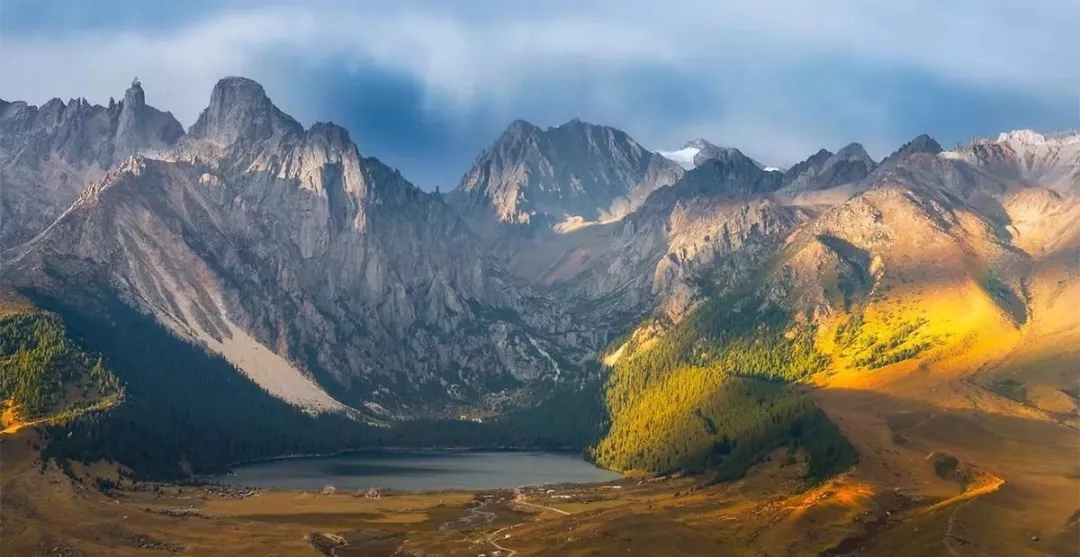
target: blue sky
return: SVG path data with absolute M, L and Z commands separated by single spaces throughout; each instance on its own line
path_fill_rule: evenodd
M 85 97 L 100 104 L 121 95 L 133 76 L 140 76 L 150 103 L 174 113 L 187 127 L 206 103 L 213 83 L 224 75 L 244 75 L 262 82 L 277 105 L 306 124 L 329 119 L 347 127 L 363 154 L 380 157 L 425 189 L 453 187 L 477 153 L 516 117 L 547 127 L 575 118 L 622 128 L 650 149 L 674 149 L 695 136 L 740 149 L 769 165 L 788 166 L 823 147 L 833 150 L 858 140 L 878 159 L 919 133 L 929 133 L 945 145 L 1022 127 L 1045 131 L 1080 127 L 1080 3 L 1075 0 L 910 0 L 904 3 L 857 0 L 688 0 L 665 2 L 630 0 L 474 1 L 376 0 L 353 2 L 279 0 L 249 1 L 0 0 L 0 98 L 42 103 L 52 97 Z

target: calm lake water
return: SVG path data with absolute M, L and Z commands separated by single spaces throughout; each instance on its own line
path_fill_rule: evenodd
M 409 451 L 405 452 L 361 452 L 338 456 L 290 459 L 245 465 L 237 468 L 232 475 L 217 477 L 218 481 L 231 484 L 260 487 L 302 490 L 317 490 L 328 484 L 340 489 L 352 490 L 376 487 L 410 491 L 453 489 L 492 489 L 551 483 L 588 483 L 609 481 L 620 478 L 619 474 L 595 467 L 575 454 L 506 451 L 488 452 Z

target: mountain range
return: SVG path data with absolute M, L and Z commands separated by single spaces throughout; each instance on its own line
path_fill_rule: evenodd
M 738 151 L 697 139 L 676 152 L 651 152 L 621 130 L 575 120 L 545 129 L 517 120 L 479 155 L 454 189 L 446 194 L 424 192 L 377 159 L 361 153 L 345 129 L 327 122 L 305 127 L 277 107 L 260 84 L 242 77 L 219 80 L 198 120 L 186 132 L 171 114 L 151 107 L 139 82 L 107 107 L 54 99 L 40 107 L 0 100 L 0 179 L 3 185 L 0 284 L 82 326 L 87 343 L 96 324 L 159 327 L 184 344 L 207 352 L 276 400 L 312 416 L 338 416 L 375 429 L 418 420 L 493 418 L 542 409 L 564 397 L 590 395 L 606 409 L 592 457 L 610 468 L 668 470 L 697 467 L 722 439 L 753 438 L 745 464 L 790 438 L 761 425 L 725 426 L 725 414 L 752 396 L 792 423 L 825 428 L 821 412 L 793 387 L 773 392 L 770 380 L 801 386 L 952 368 L 991 369 L 1003 359 L 1073 358 L 1080 321 L 1063 308 L 1080 297 L 1080 135 L 1014 131 L 947 151 L 929 136 L 919 136 L 878 162 L 858 143 L 814 153 L 786 170 L 767 167 Z M 1063 416 L 1076 408 L 1074 377 L 1050 372 L 1024 377 L 1033 409 Z M 673 435 L 688 440 L 678 448 L 663 447 Z M 994 335 L 1013 348 L 1000 354 Z M 708 433 L 686 430 L 704 420 Z

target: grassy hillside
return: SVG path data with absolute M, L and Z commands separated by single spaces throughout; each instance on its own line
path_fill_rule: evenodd
M 100 356 L 88 351 L 70 339 L 62 320 L 54 313 L 38 310 L 27 304 L 19 304 L 14 310 L 11 303 L 5 303 L 6 310 L 0 317 L 0 396 L 5 406 L 3 425 L 5 431 L 12 431 L 29 424 L 59 424 L 86 414 L 116 406 L 123 400 L 124 392 L 119 380 L 106 366 Z
M 850 465 L 857 459 L 853 449 L 814 404 L 792 384 L 824 369 L 829 360 L 814 348 L 812 329 L 794 327 L 787 313 L 750 298 L 721 297 L 709 300 L 679 325 L 652 340 L 630 339 L 612 368 L 605 395 L 611 421 L 610 430 L 593 451 L 598 463 L 619 470 L 639 469 L 652 472 L 719 470 L 721 479 L 736 478 L 777 448 L 788 447 L 790 455 L 803 448 L 810 456 L 810 476 L 820 477 Z

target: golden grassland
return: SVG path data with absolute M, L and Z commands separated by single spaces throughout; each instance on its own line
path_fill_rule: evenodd
M 1076 499 L 1076 431 L 1057 423 L 1009 416 L 938 409 L 920 403 L 836 389 L 814 391 L 860 449 L 864 459 L 851 471 L 818 486 L 803 484 L 804 462 L 783 466 L 781 457 L 760 464 L 744 481 L 705 487 L 695 478 L 648 480 L 626 479 L 606 485 L 557 487 L 555 496 L 538 489 L 519 495 L 506 491 L 481 494 L 457 492 L 393 495 L 378 499 L 286 491 L 262 491 L 246 498 L 229 498 L 202 488 L 166 486 L 144 492 L 128 486 L 104 494 L 91 487 L 90 477 L 116 477 L 115 467 L 75 468 L 83 483 L 72 481 L 51 464 L 42 469 L 35 449 L 36 435 L 31 429 L 3 437 L 0 551 L 5 555 L 129 555 L 176 554 L 216 556 L 320 555 L 307 537 L 311 532 L 340 535 L 345 542 L 334 555 L 493 555 L 623 555 L 1075 555 L 1077 550 Z M 926 455 L 944 446 L 961 461 L 957 473 L 941 478 Z M 195 514 L 180 517 L 158 514 L 165 509 L 190 509 Z

